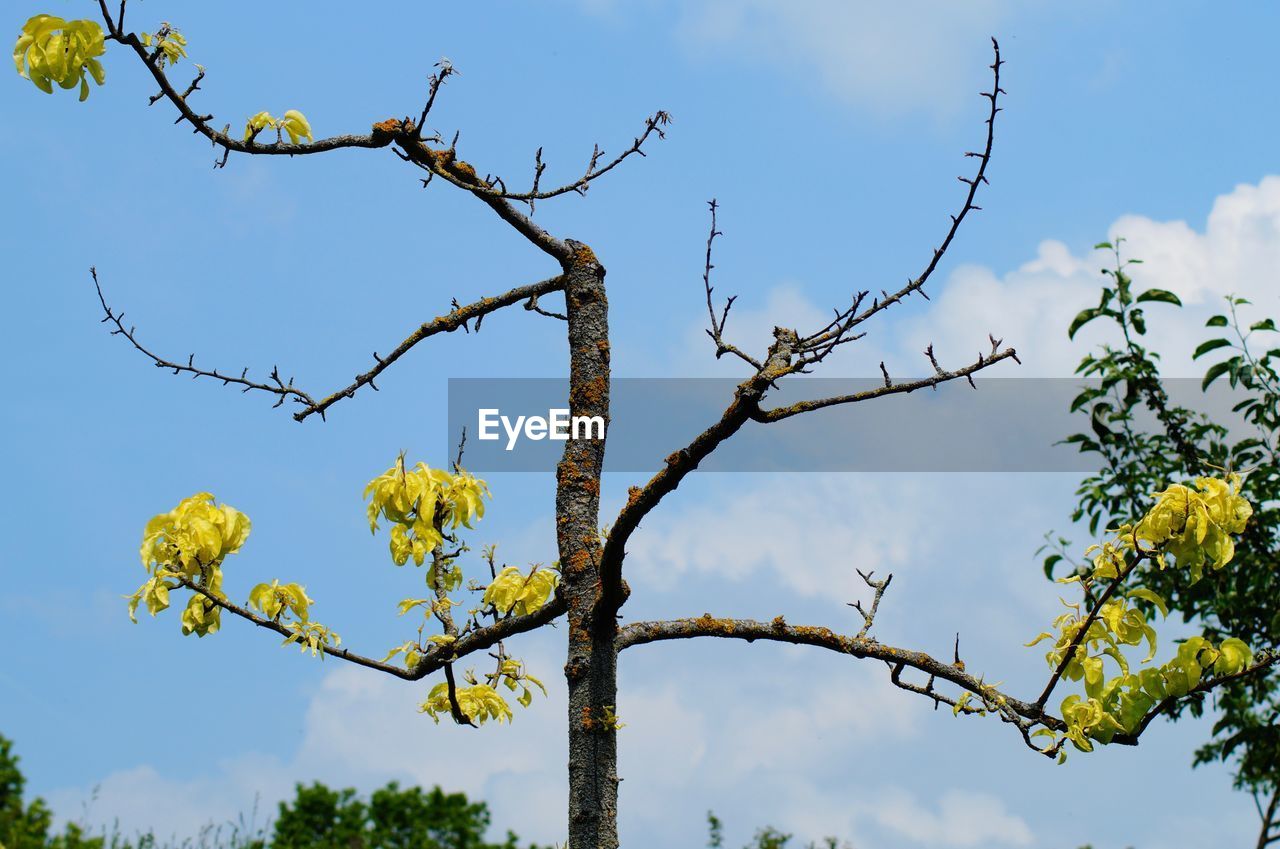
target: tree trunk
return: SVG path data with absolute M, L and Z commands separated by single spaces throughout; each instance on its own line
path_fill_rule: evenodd
M 599 514 L 600 477 L 605 449 L 604 440 L 569 440 L 557 469 L 557 537 L 562 573 L 562 590 L 568 607 L 568 652 L 565 673 L 568 685 L 569 769 L 569 849 L 617 849 L 617 765 L 616 728 L 611 720 L 616 704 L 616 619 L 612 612 L 600 616 L 601 589 L 598 570 L 601 548 Z M 575 256 L 567 268 L 566 309 L 570 355 L 569 405 L 572 416 L 601 416 L 608 423 L 610 382 L 608 320 L 603 268 L 587 246 L 571 242 Z

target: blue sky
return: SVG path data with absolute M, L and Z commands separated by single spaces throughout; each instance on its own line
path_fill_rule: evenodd
M 412 709 L 424 689 L 301 657 L 230 621 L 214 639 L 181 638 L 175 614 L 130 625 L 121 598 L 143 580 L 135 552 L 145 520 L 205 488 L 253 517 L 254 536 L 226 570 L 232 594 L 275 576 L 303 582 L 345 642 L 374 654 L 410 636 L 393 605 L 417 586 L 367 533 L 359 490 L 401 451 L 440 464 L 447 377 L 561 375 L 565 362 L 560 324 L 517 310 L 486 319 L 481 335 L 439 337 L 404 360 L 371 393 L 301 426 L 265 400 L 159 373 L 102 328 L 87 269 L 96 264 L 109 299 L 157 350 L 226 368 L 281 369 L 315 392 L 334 389 L 455 297 L 464 302 L 547 276 L 555 269 L 472 200 L 418 177 L 385 149 L 210 167 L 215 152 L 179 127 L 129 56 L 107 55 L 108 82 L 85 102 L 42 94 L 12 73 L 0 87 L 7 273 L 0 442 L 6 481 L 0 531 L 0 731 L 16 740 L 31 784 L 66 816 L 183 833 L 314 778 L 369 789 L 393 778 L 458 788 L 491 801 L 497 824 L 543 842 L 563 837 L 563 685 L 507 727 L 476 732 L 435 725 Z M 888 288 L 918 272 L 960 198 L 963 152 L 980 144 L 990 35 L 1001 38 L 1007 92 L 987 191 L 924 301 L 896 310 L 826 374 L 872 376 L 881 357 L 900 375 L 919 369 L 929 340 L 945 363 L 969 360 L 991 331 L 1019 348 L 1025 375 L 1066 376 L 1095 336 L 1067 345 L 1065 323 L 1096 295 L 1099 239 L 1121 232 L 1147 261 L 1140 274 L 1188 302 L 1152 331 L 1173 373 L 1194 373 L 1186 356 L 1217 297 L 1236 290 L 1273 312 L 1280 234 L 1276 29 L 1280 10 L 1260 4 L 1126 4 L 900 3 L 875 9 L 827 0 L 720 0 L 458 4 L 187 3 L 134 0 L 130 24 L 141 30 L 172 20 L 209 73 L 197 103 L 235 126 L 257 110 L 302 109 L 320 135 L 364 131 L 374 121 L 419 111 L 431 63 L 447 55 L 459 69 L 432 113 L 436 128 L 461 131 L 461 155 L 519 185 L 542 145 L 550 179 L 577 176 L 595 142 L 617 151 L 659 107 L 675 116 L 666 139 L 589 192 L 539 208 L 549 229 L 591 243 L 608 268 L 617 375 L 732 375 L 701 337 L 705 200 L 721 199 L 718 292 L 740 294 L 729 331 L 757 350 L 772 326 L 820 315 L 859 287 Z M 757 646 L 641 647 L 622 657 L 623 843 L 700 846 L 706 808 L 724 817 L 731 846 L 767 821 L 808 838 L 835 831 L 865 846 L 1197 847 L 1252 838 L 1252 806 L 1221 768 L 1188 768 L 1207 723 L 1156 727 L 1138 750 L 1106 751 L 1053 768 L 997 723 L 955 720 L 888 686 L 882 669 L 813 651 Z M 1058 605 L 1033 556 L 1043 531 L 1065 526 L 1074 478 L 1028 475 L 702 475 L 650 517 L 632 547 L 630 617 L 726 613 L 847 625 L 854 566 L 896 572 L 880 621 L 881 638 L 940 653 L 960 629 L 971 660 L 1015 691 L 1032 691 L 1045 675 L 1040 654 L 1021 647 Z M 549 476 L 494 476 L 495 502 L 475 542 L 497 541 L 514 563 L 553 559 Z M 562 634 L 552 631 L 520 642 L 522 656 L 556 682 Z M 12 32 L 32 13 L 91 16 L 95 3 L 9 2 Z M 619 476 L 605 494 L 614 510 L 633 479 Z

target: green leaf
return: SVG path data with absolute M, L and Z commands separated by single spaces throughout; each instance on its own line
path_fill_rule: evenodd
M 1112 250 L 1114 249 L 1114 246 L 1109 242 L 1104 241 L 1104 242 L 1097 243 L 1094 247 L 1095 250 L 1099 249 Z
M 1277 328 L 1273 319 L 1268 318 L 1253 324 L 1249 328 L 1250 331 L 1276 331 Z
M 1215 380 L 1229 370 L 1232 361 L 1224 361 L 1212 365 L 1206 372 L 1202 381 L 1202 391 L 1206 389 Z
M 1232 343 L 1226 339 L 1219 338 L 1208 340 L 1200 344 L 1195 350 L 1191 359 L 1196 359 L 1209 352 L 1224 347 L 1229 347 Z
M 1227 327 L 1229 324 L 1228 319 L 1222 315 L 1214 315 L 1208 319 L 1205 326 L 1208 327 Z
M 1154 288 L 1146 291 L 1137 296 L 1136 301 L 1140 303 L 1148 301 L 1152 301 L 1168 303 L 1178 306 L 1183 306 L 1180 300 L 1174 293 L 1162 289 Z
M 1089 322 L 1104 314 L 1103 310 L 1096 308 L 1092 308 L 1081 311 L 1071 323 L 1068 329 L 1068 335 L 1069 339 L 1073 339 L 1077 331 Z

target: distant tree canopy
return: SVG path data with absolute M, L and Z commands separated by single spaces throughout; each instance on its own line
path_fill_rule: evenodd
M 19 768 L 19 758 L 13 753 L 11 741 L 0 735 L 0 844 L 7 849 L 34 849 L 45 846 L 52 818 L 51 813 L 40 798 L 24 806 L 23 797 L 25 778 Z
M 426 792 L 420 786 L 401 789 L 395 781 L 372 793 L 367 803 L 352 788 L 334 790 L 318 782 L 309 786 L 297 785 L 295 799 L 281 803 L 270 843 L 272 849 L 519 849 L 518 837 L 509 830 L 501 843 L 490 843 L 484 838 L 491 818 L 485 802 L 471 802 L 463 793 L 446 793 L 437 786 Z

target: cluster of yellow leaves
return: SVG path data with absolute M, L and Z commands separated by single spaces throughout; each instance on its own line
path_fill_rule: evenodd
M 323 661 L 325 647 L 337 647 L 341 642 L 340 636 L 330 629 L 316 622 L 308 620 L 299 622 L 290 622 L 287 626 L 293 633 L 284 641 L 283 645 L 297 643 L 304 653 L 309 651 L 313 657 L 318 657 Z
M 513 613 L 518 616 L 530 614 L 544 606 L 556 588 L 560 577 L 557 571 L 535 565 L 527 577 L 517 567 L 507 566 L 490 583 L 483 596 L 483 603 L 492 605 L 499 614 L 504 616 Z
M 141 33 L 142 44 L 147 47 L 155 46 L 159 49 L 162 67 L 166 61 L 171 66 L 177 63 L 179 59 L 188 57 L 186 51 L 187 40 L 177 29 L 173 28 L 166 22 L 156 34 Z
M 290 143 L 297 145 L 304 139 L 309 142 L 314 141 L 312 130 L 309 122 L 303 114 L 296 110 L 289 110 L 284 113 L 284 118 L 277 119 L 268 112 L 264 111 L 258 113 L 249 118 L 246 124 L 244 140 L 248 141 L 265 129 L 275 129 L 278 140 L 282 131 L 289 135 Z
M 1094 682 L 1086 674 L 1086 694 L 1084 698 L 1076 694 L 1069 695 L 1061 705 L 1062 716 L 1067 725 L 1066 737 L 1080 751 L 1093 751 L 1093 742 L 1109 743 L 1117 733 L 1134 733 L 1151 708 L 1165 698 L 1183 696 L 1198 686 L 1205 674 L 1230 675 L 1245 669 L 1252 661 L 1252 652 L 1242 641 L 1230 637 L 1216 647 L 1203 637 L 1193 637 L 1181 643 L 1175 657 L 1161 667 L 1145 669 L 1133 675 L 1127 672 L 1103 684 L 1100 669 Z
M 63 89 L 80 88 L 79 100 L 84 101 L 89 95 L 88 80 L 91 76 L 98 85 L 102 85 L 105 78 L 105 70 L 97 58 L 105 53 L 105 38 L 101 27 L 95 22 L 87 19 L 67 21 L 59 17 L 41 14 L 30 18 L 25 24 L 14 48 L 13 56 L 17 72 L 46 93 L 52 93 L 52 84 L 56 83 Z
M 152 616 L 169 607 L 169 592 L 185 584 L 196 585 L 212 596 L 223 600 L 221 565 L 226 556 L 239 550 L 252 529 L 248 517 L 226 504 L 218 505 L 210 493 L 199 493 L 182 501 L 170 512 L 153 517 L 145 527 L 139 556 L 150 578 L 129 599 L 129 616 L 136 623 L 136 608 L 144 602 Z M 220 609 L 213 600 L 200 593 L 193 594 L 182 616 L 183 634 L 195 633 L 200 637 L 217 631 L 220 625 Z
M 249 595 L 249 607 L 258 609 L 273 622 L 278 622 L 285 614 L 291 614 L 299 621 L 306 622 L 309 617 L 309 606 L 315 602 L 306 595 L 305 588 L 296 583 L 281 585 L 278 579 L 274 579 L 271 584 L 261 583 L 254 586 Z
M 499 722 L 510 721 L 514 716 L 508 704 L 491 686 L 484 684 L 475 684 L 468 687 L 460 687 L 456 689 L 456 698 L 461 712 L 472 722 L 481 725 L 491 718 Z M 447 682 L 441 682 L 431 689 L 427 699 L 419 706 L 419 710 L 431 716 L 435 722 L 439 723 L 439 714 L 452 715 Z
M 260 610 L 270 621 L 285 624 L 293 633 L 285 639 L 284 645 L 296 643 L 305 651 L 323 659 L 323 647 L 337 647 L 341 642 L 340 636 L 328 628 L 310 619 L 310 606 L 315 602 L 305 593 L 305 588 L 296 583 L 281 584 L 276 578 L 271 584 L 259 583 L 250 592 L 248 606 Z
M 1178 567 L 1188 569 L 1192 584 L 1201 579 L 1206 562 L 1212 570 L 1221 569 L 1234 557 L 1234 535 L 1242 533 L 1253 511 L 1250 502 L 1240 495 L 1241 477 L 1233 472 L 1226 479 L 1198 478 L 1193 489 L 1180 485 L 1171 486 L 1157 495 L 1157 504 L 1133 530 L 1133 535 L 1163 549 L 1156 558 L 1161 569 L 1168 567 L 1167 555 L 1173 555 Z
M 516 699 L 523 707 L 528 707 L 532 700 L 532 691 L 528 685 L 531 684 L 540 689 L 545 697 L 547 693 L 546 688 L 540 680 L 528 673 L 521 661 L 503 657 L 496 672 L 486 676 L 487 680 L 496 687 L 499 683 L 513 693 L 519 688 L 522 692 Z
M 1253 653 L 1242 641 L 1229 637 L 1216 646 L 1201 636 L 1182 641 L 1175 656 L 1163 665 L 1133 672 L 1122 648 L 1147 644 L 1148 650 L 1141 663 L 1149 663 L 1157 652 L 1157 636 L 1144 611 L 1130 602 L 1141 600 L 1167 616 L 1166 602 L 1152 590 L 1136 586 L 1104 602 L 1093 619 L 1076 604 L 1066 604 L 1068 610 L 1052 622 L 1053 632 L 1040 633 L 1028 646 L 1048 639 L 1055 640 L 1045 659 L 1055 671 L 1065 661 L 1063 679 L 1084 684 L 1084 695 L 1071 694 L 1062 702 L 1061 713 L 1067 727 L 1063 737 L 1081 751 L 1092 751 L 1094 742 L 1109 743 L 1117 734 L 1137 732 L 1149 711 L 1165 698 L 1185 696 L 1199 685 L 1206 674 L 1231 676 L 1252 664 Z M 1061 579 L 1062 583 L 1122 582 L 1142 558 L 1149 558 L 1162 570 L 1173 564 L 1188 571 L 1191 584 L 1201 579 L 1205 565 L 1214 570 L 1223 568 L 1234 556 L 1234 535 L 1243 531 L 1253 509 L 1240 493 L 1241 477 L 1232 473 L 1224 479 L 1197 478 L 1193 487 L 1173 485 L 1155 495 L 1156 503 L 1136 525 L 1124 525 L 1114 531 L 1114 538 L 1085 552 L 1093 557 L 1090 573 Z M 1107 680 L 1104 662 L 1109 657 L 1118 668 L 1120 674 Z M 1056 738 L 1055 732 L 1042 728 L 1035 734 Z
M 537 686 L 546 696 L 546 688 L 539 679 L 529 674 L 521 661 L 502 656 L 495 672 L 485 675 L 485 683 L 478 682 L 473 670 L 468 670 L 464 677 L 469 686 L 457 688 L 455 694 L 460 711 L 473 723 L 482 724 L 489 719 L 511 722 L 514 714 L 508 704 L 496 687 L 503 686 L 511 692 L 521 691 L 516 700 L 524 707 L 528 707 L 534 696 L 529 685 Z M 438 723 L 440 713 L 452 715 L 447 681 L 433 687 L 426 700 L 420 706 L 420 711 L 429 714 Z
M 369 500 L 367 512 L 371 532 L 377 533 L 379 517 L 392 523 L 390 547 L 392 558 L 396 565 L 404 565 L 411 556 L 417 565 L 422 565 L 430 551 L 443 542 L 442 528 L 473 527 L 473 522 L 484 516 L 484 498 L 491 496 L 485 483 L 460 468 L 455 475 L 443 469 L 431 469 L 421 462 L 408 471 L 402 454 L 393 466 L 366 486 L 363 496 Z

